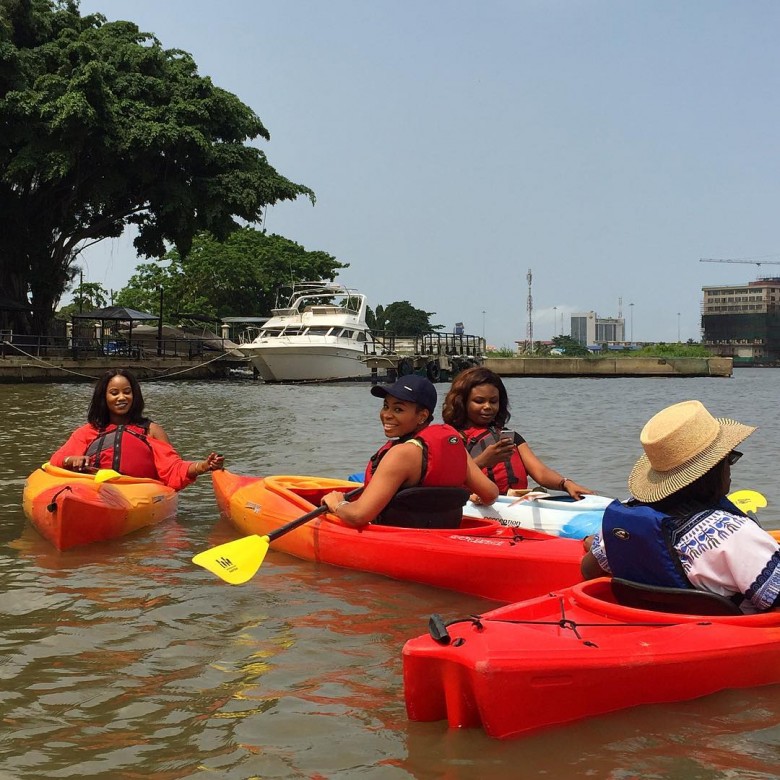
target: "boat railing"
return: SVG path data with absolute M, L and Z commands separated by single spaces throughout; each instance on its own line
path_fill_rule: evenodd
M 431 332 L 415 337 L 414 353 L 433 355 L 460 355 L 474 357 L 480 357 L 483 352 L 483 341 L 480 337 L 472 335 L 434 332 Z
M 254 341 L 262 332 L 264 328 L 255 326 L 251 326 L 246 328 L 238 334 L 238 343 L 241 345 L 248 344 Z
M 396 335 L 394 331 L 380 330 L 370 330 L 371 339 L 364 344 L 364 355 L 393 354 L 396 352 Z

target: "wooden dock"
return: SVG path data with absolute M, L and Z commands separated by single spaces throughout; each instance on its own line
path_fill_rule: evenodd
M 139 380 L 227 379 L 233 369 L 246 366 L 247 362 L 225 354 L 190 358 L 180 357 L 148 357 L 137 359 L 130 359 L 118 357 L 98 357 L 75 360 L 64 358 L 32 358 L 24 356 L 0 357 L 0 383 L 92 382 L 108 369 L 121 367 L 130 369 Z

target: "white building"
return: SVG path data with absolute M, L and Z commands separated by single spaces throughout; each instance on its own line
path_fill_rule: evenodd
M 579 313 L 572 313 L 571 318 L 571 337 L 586 347 L 599 346 L 603 344 L 625 344 L 625 320 L 621 318 L 601 318 L 593 311 Z

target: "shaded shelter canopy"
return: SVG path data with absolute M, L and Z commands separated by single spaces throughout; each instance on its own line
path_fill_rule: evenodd
M 153 320 L 159 320 L 158 316 L 126 307 L 118 306 L 110 306 L 86 312 L 79 312 L 71 315 L 74 321 L 78 319 L 89 320 L 100 320 L 102 324 L 107 321 L 122 322 L 129 322 L 128 348 L 132 341 L 132 332 L 133 322 L 141 322 Z

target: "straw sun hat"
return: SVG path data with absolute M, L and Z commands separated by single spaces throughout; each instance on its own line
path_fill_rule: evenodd
M 711 469 L 741 442 L 757 429 L 726 418 L 714 418 L 700 401 L 692 400 L 675 404 L 664 409 L 651 418 L 641 431 L 640 440 L 645 452 L 636 463 L 629 477 L 628 486 L 632 495 L 641 501 L 654 502 L 665 498 L 692 483 Z

